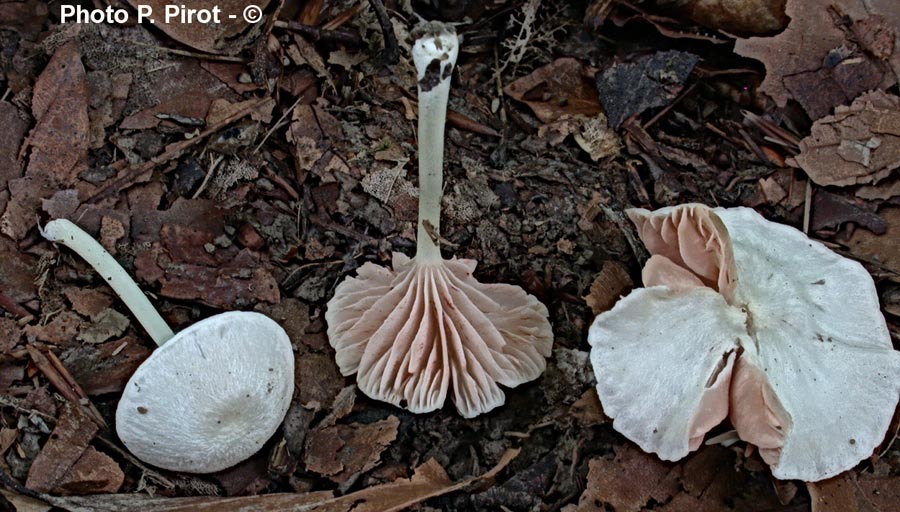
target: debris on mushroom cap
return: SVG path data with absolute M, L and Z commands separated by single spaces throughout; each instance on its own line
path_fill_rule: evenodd
M 120 439 L 132 453 L 145 462 L 170 470 L 200 473 L 215 472 L 237 464 L 258 451 L 279 427 L 290 404 L 294 383 L 294 358 L 289 337 L 276 322 L 261 314 L 249 312 L 228 312 L 205 319 L 178 333 L 141 365 L 128 382 L 116 412 L 116 428 Z
M 468 419 L 504 404 L 505 396 L 498 384 L 513 387 L 536 378 L 543 372 L 550 354 L 553 338 L 546 307 L 519 287 L 506 284 L 481 284 L 471 276 L 477 262 L 457 259 L 421 262 L 395 252 L 392 270 L 369 263 L 360 267 L 357 278 L 349 278 L 339 285 L 326 313 L 329 340 L 335 349 L 338 366 L 344 375 L 358 374 L 359 389 L 368 395 L 420 414 L 442 408 L 449 391 L 460 414 Z
M 702 436 L 728 415 L 740 438 L 757 446 L 776 478 L 817 481 L 847 470 L 872 453 L 884 437 L 900 396 L 900 352 L 894 351 L 872 278 L 860 264 L 842 257 L 792 227 L 770 222 L 749 208 L 711 209 L 702 205 L 690 204 L 651 212 L 639 209 L 628 212 L 653 256 L 645 269 L 649 287 L 635 290 L 611 310 L 598 316 L 590 329 L 591 357 L 598 383 L 598 392 L 606 414 L 615 418 L 614 427 L 644 449 L 672 461 L 699 447 Z

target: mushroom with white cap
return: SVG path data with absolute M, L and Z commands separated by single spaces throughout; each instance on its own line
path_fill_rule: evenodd
M 142 461 L 165 469 L 197 473 L 215 472 L 237 464 L 257 452 L 279 427 L 289 407 L 294 387 L 294 358 L 289 337 L 277 323 L 262 314 L 250 312 L 227 312 L 205 319 L 175 334 L 126 272 L 100 244 L 70 221 L 57 218 L 42 229 L 43 237 L 65 245 L 80 255 L 108 282 L 160 347 L 136 370 L 125 387 L 116 412 L 116 430 L 123 444 Z
M 392 270 L 368 262 L 358 269 L 358 276 L 347 279 L 338 286 L 326 312 L 328 340 L 336 350 L 336 362 L 344 376 L 356 373 L 359 389 L 369 396 L 422 414 L 442 407 L 449 393 L 462 417 L 474 417 L 505 403 L 505 396 L 499 385 L 513 387 L 538 377 L 544 371 L 553 340 L 546 307 L 519 287 L 506 284 L 482 284 L 473 277 L 475 260 L 442 259 L 439 247 L 444 129 L 451 76 L 460 44 L 453 27 L 434 22 L 419 25 L 412 53 L 417 71 L 419 95 L 419 213 L 416 258 L 394 253 Z
M 709 208 L 698 203 L 649 211 L 635 208 L 627 212 L 652 255 L 643 272 L 645 288 L 637 289 L 595 320 L 588 334 L 598 393 L 606 413 L 614 419 L 613 427 L 644 449 L 666 460 L 678 460 L 699 447 L 705 434 L 728 416 L 739 438 L 757 446 L 776 478 L 818 481 L 847 470 L 872 453 L 885 436 L 900 395 L 900 352 L 894 351 L 872 278 L 860 264 L 840 256 L 794 228 L 768 221 L 750 208 Z

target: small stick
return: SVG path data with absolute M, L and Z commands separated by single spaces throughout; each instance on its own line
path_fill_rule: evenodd
M 384 45 L 384 53 L 385 63 L 389 65 L 396 64 L 399 60 L 400 55 L 398 42 L 395 35 L 391 21 L 382 0 L 369 0 L 371 5 L 374 9 L 383 33 Z
M 20 318 L 25 318 L 32 315 L 29 311 L 19 304 L 11 297 L 0 291 L 0 307 L 6 310 L 10 313 Z
M 810 179 L 807 179 L 807 184 L 805 194 L 804 210 L 803 225 L 803 232 L 808 235 L 809 231 L 809 227 L 811 214 L 812 192 L 812 183 Z
M 97 409 L 92 404 L 80 386 L 74 380 L 62 364 L 52 353 L 47 351 L 56 361 L 55 363 L 37 349 L 28 344 L 26 348 L 32 360 L 38 368 L 60 393 L 74 405 L 79 407 L 94 421 L 105 429 L 109 428 Z
M 345 30 L 329 30 L 293 21 L 285 21 L 279 20 L 274 23 L 275 27 L 281 28 L 291 32 L 295 32 L 309 38 L 314 42 L 321 41 L 331 41 L 357 47 L 362 45 L 361 39 L 357 33 Z

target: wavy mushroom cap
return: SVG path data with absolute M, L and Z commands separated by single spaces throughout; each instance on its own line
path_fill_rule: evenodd
M 536 378 L 544 371 L 551 349 L 553 337 L 546 307 L 519 287 L 506 284 L 482 284 L 473 278 L 476 261 L 455 259 L 421 263 L 395 252 L 392 270 L 370 263 L 360 266 L 357 278 L 348 278 L 338 286 L 326 312 L 329 341 L 336 351 L 337 364 L 344 375 L 358 374 L 358 387 L 369 396 L 421 414 L 442 407 L 450 391 L 459 414 L 469 419 L 505 403 L 505 395 L 498 385 L 513 387 Z
M 141 460 L 164 469 L 197 473 L 215 472 L 235 465 L 258 451 L 279 427 L 290 404 L 294 386 L 294 358 L 289 337 L 277 323 L 262 314 L 249 312 L 228 312 L 205 319 L 183 330 L 153 353 L 137 370 L 128 382 L 116 412 L 116 426 L 119 437 L 129 450 Z
M 872 453 L 884 437 L 900 396 L 900 352 L 894 351 L 871 277 L 860 264 L 842 257 L 792 227 L 770 222 L 749 208 L 710 209 L 702 205 L 687 205 L 650 212 L 639 210 L 629 212 L 654 257 L 648 262 L 651 288 L 638 289 L 594 321 L 589 336 L 599 395 L 607 413 L 615 418 L 614 427 L 646 450 L 676 460 L 699 446 L 699 440 L 727 414 L 742 439 L 758 446 L 776 478 L 817 481 L 847 470 Z M 733 271 L 721 272 L 733 257 Z

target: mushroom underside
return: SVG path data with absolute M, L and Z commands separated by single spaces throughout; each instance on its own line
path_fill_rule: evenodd
M 356 278 L 349 278 L 338 287 L 326 313 L 329 340 L 335 349 L 338 365 L 344 375 L 356 373 L 360 390 L 369 396 L 420 413 L 441 408 L 449 393 L 462 417 L 473 417 L 503 404 L 506 397 L 498 385 L 513 387 L 536 378 L 543 372 L 552 346 L 552 333 L 545 306 L 518 287 L 505 284 L 482 284 L 472 277 L 475 261 L 457 259 L 420 263 L 395 252 L 392 271 L 369 263 L 360 268 Z

